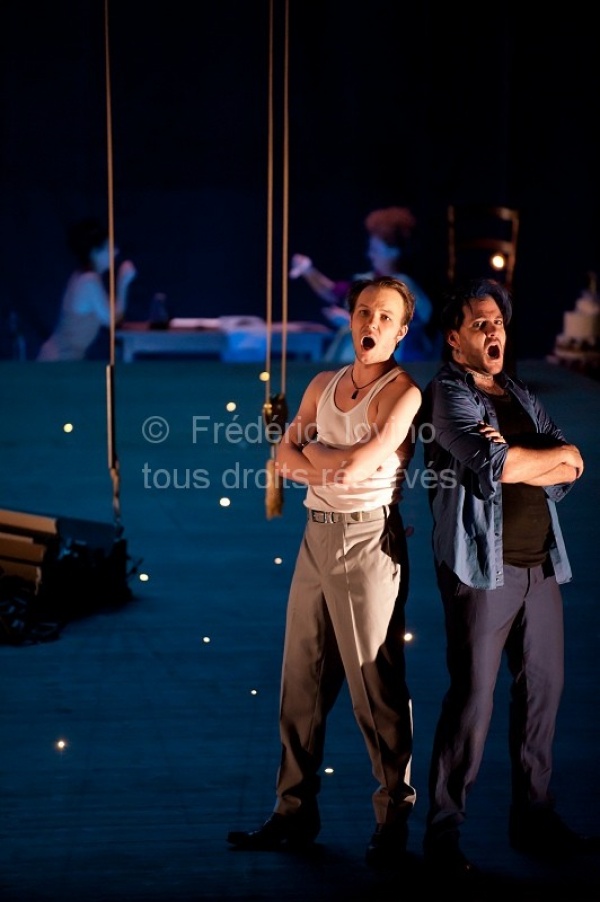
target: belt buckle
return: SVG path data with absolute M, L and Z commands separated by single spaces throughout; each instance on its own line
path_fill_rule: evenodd
M 321 511 L 311 510 L 310 515 L 313 522 L 323 523 L 327 523 L 327 519 L 328 515 L 326 511 Z
M 350 512 L 349 516 L 352 521 L 358 522 L 362 522 L 362 521 L 367 518 L 364 516 L 364 512 L 358 511 L 354 512 Z

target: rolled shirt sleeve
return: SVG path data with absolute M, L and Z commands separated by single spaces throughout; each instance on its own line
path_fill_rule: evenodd
M 472 377 L 451 362 L 442 368 L 427 388 L 432 444 L 424 448 L 426 466 L 436 472 L 437 482 L 429 498 L 434 519 L 433 544 L 436 564 L 446 563 L 466 585 L 482 588 L 491 588 L 503 584 L 502 503 L 501 476 L 509 448 L 508 444 L 490 441 L 479 433 L 482 421 L 498 429 L 499 425 L 494 405 L 489 397 L 476 389 Z M 551 441 L 564 442 L 565 438 L 539 401 L 524 384 L 504 376 L 504 383 L 530 416 L 538 432 L 548 436 Z M 549 551 L 558 581 L 563 583 L 572 577 L 554 503 L 568 492 L 572 484 L 562 484 L 545 488 L 552 523 L 553 539 Z

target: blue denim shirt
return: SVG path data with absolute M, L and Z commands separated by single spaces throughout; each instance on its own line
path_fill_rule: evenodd
M 477 426 L 482 420 L 498 429 L 498 419 L 491 398 L 476 388 L 472 375 L 451 362 L 441 368 L 426 389 L 421 423 L 430 420 L 433 440 L 427 443 L 422 429 L 425 465 L 433 472 L 430 500 L 433 517 L 433 548 L 436 565 L 444 563 L 467 585 L 478 588 L 493 588 L 503 585 L 502 490 L 500 479 L 509 446 L 503 443 L 495 443 L 478 433 Z M 556 510 L 556 502 L 564 498 L 572 483 L 545 487 L 553 534 L 549 554 L 558 583 L 568 582 L 572 575 Z M 536 396 L 521 382 L 502 373 L 497 381 L 515 397 L 534 422 L 537 432 L 546 434 L 563 443 L 565 439 Z

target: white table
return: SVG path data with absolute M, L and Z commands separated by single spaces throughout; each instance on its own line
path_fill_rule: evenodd
M 267 326 L 254 318 L 226 317 L 224 324 L 214 320 L 173 320 L 167 329 L 152 329 L 148 323 L 124 323 L 116 333 L 116 339 L 120 349 L 123 362 L 131 362 L 141 355 L 164 356 L 197 356 L 218 357 L 224 362 L 265 362 L 267 346 Z M 327 327 L 317 323 L 303 322 L 288 322 L 285 329 L 286 347 L 286 356 L 314 361 L 321 360 L 327 346 L 335 333 Z M 273 323 L 271 331 L 271 353 L 277 356 L 282 355 L 284 332 L 282 323 Z M 187 322 L 197 325 L 191 327 L 181 326 Z

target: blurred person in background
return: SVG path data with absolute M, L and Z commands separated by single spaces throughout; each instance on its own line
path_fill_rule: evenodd
M 76 259 L 76 267 L 67 282 L 57 323 L 50 337 L 43 343 L 37 357 L 38 361 L 46 362 L 83 360 L 100 333 L 101 328 L 110 326 L 110 299 L 103 278 L 110 268 L 111 263 L 108 231 L 99 220 L 88 218 L 75 223 L 70 229 L 68 235 L 68 244 Z M 117 324 L 124 318 L 129 288 L 137 274 L 134 264 L 126 259 L 118 266 L 115 288 L 115 315 Z M 113 254 L 119 254 L 116 247 Z

